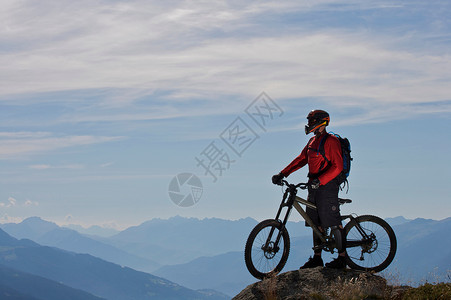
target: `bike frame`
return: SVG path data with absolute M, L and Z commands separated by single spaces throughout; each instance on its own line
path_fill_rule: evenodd
M 297 187 L 304 189 L 308 186 L 305 184 L 301 184 L 295 185 L 287 183 L 287 188 L 284 193 L 283 198 L 276 215 L 275 220 L 282 224 L 283 228 L 286 226 L 293 207 L 294 207 L 312 229 L 315 234 L 322 240 L 322 244 L 319 248 L 327 250 L 333 253 L 334 246 L 330 245 L 325 232 L 321 232 L 318 227 L 313 222 L 301 205 L 305 205 L 308 207 L 316 210 L 317 208 L 314 204 L 298 196 L 297 195 Z M 360 226 L 359 224 L 352 215 L 341 216 L 342 220 L 348 219 L 355 224 L 355 226 L 362 236 L 362 240 L 356 241 L 348 241 L 346 247 L 347 248 L 361 246 L 371 239 Z M 282 233 L 280 229 L 274 245 L 278 248 L 278 247 Z M 269 245 L 272 236 L 274 232 L 274 228 L 272 228 L 267 239 L 266 245 Z M 284 219 L 280 221 L 280 216 L 284 207 L 287 207 Z

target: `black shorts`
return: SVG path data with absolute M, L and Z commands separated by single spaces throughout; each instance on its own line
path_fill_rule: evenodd
M 308 215 L 312 220 L 315 225 L 320 226 L 324 228 L 335 226 L 342 225 L 338 199 L 339 186 L 335 178 L 325 185 L 320 187 L 316 190 L 309 189 L 308 201 L 316 205 L 317 210 L 307 207 L 306 211 Z

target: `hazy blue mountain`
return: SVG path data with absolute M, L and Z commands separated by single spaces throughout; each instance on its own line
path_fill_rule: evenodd
M 394 226 L 398 241 L 398 251 L 394 261 L 387 271 L 399 274 L 401 278 L 404 282 L 417 282 L 423 280 L 433 281 L 446 279 L 451 269 L 451 240 L 450 236 L 451 226 L 451 217 L 446 219 L 438 221 L 419 218 L 400 225 Z
M 152 273 L 193 289 L 210 288 L 232 296 L 238 293 L 248 285 L 256 281 L 249 273 L 244 263 L 244 249 L 245 243 L 250 232 L 258 222 L 250 218 L 247 222 L 242 222 L 246 225 L 246 229 L 240 234 L 241 238 L 233 243 L 233 232 L 228 232 L 229 223 L 237 221 L 228 221 L 224 220 L 216 224 L 215 230 L 221 233 L 223 239 L 230 242 L 222 249 L 231 251 L 224 254 L 209 256 L 203 256 L 186 263 L 174 265 L 164 266 Z M 292 241 L 301 235 L 308 236 L 301 239 L 307 243 L 306 249 L 307 252 L 311 251 L 311 229 L 306 227 L 303 222 L 288 222 L 287 227 Z M 201 223 L 206 220 L 191 219 L 191 221 Z M 193 234 L 189 232 L 184 232 L 188 236 Z M 196 237 L 192 236 L 193 240 Z
M 247 237 L 248 233 L 257 222 L 250 218 L 242 219 L 235 221 L 225 220 L 213 218 L 201 220 L 193 218 L 174 217 L 167 220 L 159 219 L 155 219 L 145 222 L 138 226 L 131 227 L 110 238 L 106 241 L 119 248 L 136 255 L 155 260 L 164 264 L 173 264 L 184 263 L 199 257 L 219 254 L 241 249 Z
M 234 296 L 242 290 L 248 285 L 256 281 L 247 271 L 244 261 L 244 256 L 243 252 L 231 252 L 211 257 L 204 257 L 198 258 L 188 263 L 184 264 L 163 267 L 152 273 L 165 278 L 171 278 L 170 280 L 192 289 L 200 289 L 211 288 L 229 295 Z
M 153 271 L 161 265 L 151 260 L 130 254 L 124 251 L 107 244 L 98 241 L 82 235 L 76 231 L 64 228 L 58 228 L 47 233 L 40 237 L 37 242 L 42 245 L 53 246 L 65 250 L 81 253 L 86 253 L 103 259 L 111 262 L 130 267 L 134 269 L 149 272 Z
M 399 225 L 412 221 L 412 220 L 404 218 L 403 216 L 399 216 L 391 218 L 386 218 L 385 221 L 387 221 L 392 227 L 395 226 Z
M 18 224 L 10 223 L 1 226 L 7 233 L 19 239 L 24 238 L 30 239 L 42 245 L 51 246 L 70 251 L 89 254 L 111 262 L 130 267 L 134 269 L 149 272 L 153 271 L 161 265 L 151 260 L 130 254 L 122 250 L 116 248 L 110 245 L 93 239 L 83 235 L 74 230 L 62 228 L 55 224 L 36 217 L 29 218 Z
M 87 236 L 66 228 L 61 228 L 55 224 L 36 217 L 26 219 L 20 223 L 1 224 L 0 227 L 16 238 L 27 238 L 35 241 L 43 245 L 52 246 L 79 253 L 87 253 L 115 263 L 128 266 L 141 271 L 151 272 L 162 265 L 185 263 L 202 256 L 211 256 L 229 252 L 242 250 L 248 235 L 252 228 L 257 224 L 256 220 L 249 218 L 233 221 L 213 218 L 200 220 L 195 218 L 174 217 L 167 220 L 155 219 L 145 222 L 138 226 L 131 227 L 111 237 Z M 289 222 L 287 226 L 291 236 L 307 235 L 311 229 L 305 227 L 303 222 Z
M 73 230 L 74 230 L 82 234 L 87 235 L 91 235 L 103 237 L 109 237 L 114 235 L 121 232 L 117 230 L 112 228 L 107 228 L 96 225 L 91 226 L 87 228 L 85 228 L 79 225 L 71 224 L 70 225 L 62 226 Z
M 229 295 L 233 295 L 240 291 L 248 284 L 253 282 L 244 265 L 243 249 L 248 235 L 258 221 L 248 218 L 234 221 L 217 219 L 202 219 L 175 217 L 167 220 L 155 219 L 128 229 L 110 238 L 97 238 L 105 244 L 110 244 L 135 255 L 150 258 L 167 265 L 160 268 L 152 273 L 192 289 L 214 289 Z M 426 279 L 435 279 L 434 275 L 443 276 L 451 267 L 450 239 L 446 238 L 451 227 L 450 218 L 440 221 L 420 219 L 410 220 L 400 217 L 386 219 L 394 227 L 398 240 L 398 251 L 394 261 L 386 272 L 399 274 L 400 280 L 404 283 Z M 289 222 L 288 227 L 291 240 L 291 249 L 289 258 L 284 271 L 298 269 L 312 254 L 312 244 L 311 229 L 305 227 L 303 222 Z M 81 252 L 75 247 L 80 243 L 76 238 L 69 235 L 59 227 L 41 236 L 42 241 L 57 246 L 74 241 L 71 250 Z M 324 261 L 327 262 L 337 255 L 324 254 Z M 433 278 L 428 274 L 433 272 Z M 66 239 L 64 243 L 58 244 Z
M 38 217 L 30 217 L 17 224 L 15 223 L 0 224 L 0 228 L 7 232 L 9 234 L 18 239 L 29 239 L 35 241 L 48 232 L 53 230 L 59 228 L 59 226 L 51 222 L 45 221 Z
M 403 222 L 399 225 L 393 227 L 397 236 L 398 244 L 398 250 L 394 261 L 388 269 L 384 272 L 388 274 L 395 274 L 402 283 L 414 283 L 423 280 L 446 280 L 445 273 L 451 269 L 451 241 L 449 234 L 451 227 L 451 217 L 440 221 L 419 219 Z M 249 274 L 244 263 L 244 255 L 243 250 L 211 257 L 203 257 L 181 265 L 164 266 L 153 273 L 157 275 L 191 288 L 197 288 L 209 286 L 221 292 L 233 295 L 240 291 L 249 284 L 256 281 Z M 311 233 L 307 231 L 307 235 L 298 237 L 290 235 L 291 242 L 290 255 L 283 272 L 297 269 L 306 262 L 309 257 L 313 254 Z M 323 253 L 323 260 L 327 262 L 335 258 L 337 254 Z
M 16 240 L 0 229 L 0 264 L 20 271 L 52 280 L 76 289 L 81 289 L 91 294 L 111 300 L 162 299 L 228 299 L 227 296 L 209 291 L 194 291 L 159 277 L 114 264 L 86 254 L 79 254 L 37 244 L 28 240 Z
M 5 300 L 42 300 L 26 294 L 19 292 L 19 291 L 7 286 L 2 286 L 4 285 L 0 284 L 0 299 Z
M 100 300 L 105 299 L 94 296 L 84 291 L 75 289 L 45 278 L 29 274 L 0 265 L 0 299 L 27 299 L 64 300 Z
M 101 240 L 123 250 L 136 255 L 157 261 L 165 265 L 169 265 L 185 263 L 202 256 L 212 256 L 235 251 L 241 251 L 243 248 L 249 233 L 258 222 L 251 218 L 242 219 L 233 221 L 214 218 L 200 219 L 192 218 L 174 217 L 166 220 L 160 219 L 155 219 L 145 222 L 138 226 L 131 227 L 108 239 Z M 304 234 L 310 230 L 305 227 L 303 222 L 298 223 L 290 222 L 288 226 L 293 234 L 293 236 Z
M 247 270 L 244 260 L 244 243 L 241 251 L 233 252 L 210 257 L 202 257 L 185 264 L 165 266 L 153 272 L 154 275 L 160 276 L 192 289 L 196 289 L 209 287 L 221 292 L 232 296 L 237 294 L 248 285 L 257 281 Z M 312 254 L 312 238 L 310 234 L 302 237 L 291 237 L 291 251 L 286 265 L 283 271 L 294 270 L 303 265 Z M 333 256 L 325 253 L 324 257 L 326 261 L 332 259 Z

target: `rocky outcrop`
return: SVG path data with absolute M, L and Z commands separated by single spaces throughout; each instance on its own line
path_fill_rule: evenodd
M 398 293 L 403 291 L 395 291 L 392 287 L 388 286 L 385 279 L 377 275 L 371 273 L 347 269 L 343 270 L 337 270 L 319 267 L 317 268 L 292 271 L 281 274 L 250 285 L 231 300 L 276 300 L 327 299 L 396 299 Z

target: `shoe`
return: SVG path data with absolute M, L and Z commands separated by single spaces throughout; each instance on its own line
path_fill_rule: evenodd
M 342 269 L 346 268 L 346 258 L 343 256 L 338 256 L 337 258 L 330 262 L 325 265 L 327 268 L 338 269 Z
M 314 255 L 313 258 L 311 256 L 309 259 L 300 269 L 304 269 L 313 268 L 320 266 L 323 267 L 324 265 L 322 258 L 320 256 Z

